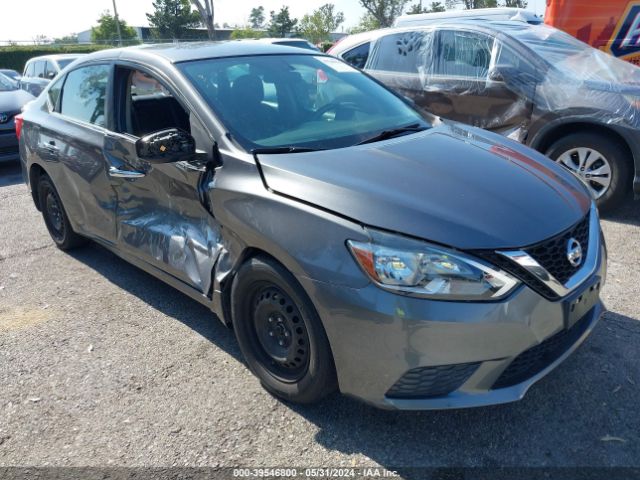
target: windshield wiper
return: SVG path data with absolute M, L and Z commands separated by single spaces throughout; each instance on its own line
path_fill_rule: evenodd
M 427 129 L 429 127 L 416 123 L 402 127 L 394 129 L 386 130 L 374 136 L 357 143 L 356 145 L 361 145 L 375 142 L 385 140 L 404 133 L 415 132 L 419 132 Z
M 324 149 L 317 149 L 304 147 L 286 146 L 281 147 L 265 147 L 252 149 L 251 152 L 253 154 L 278 154 L 299 153 L 319 151 Z

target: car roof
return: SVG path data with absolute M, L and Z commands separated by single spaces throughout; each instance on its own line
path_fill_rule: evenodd
M 292 54 L 301 55 L 317 55 L 322 53 L 289 46 L 279 45 L 257 40 L 230 40 L 232 41 L 175 43 L 169 44 L 148 44 L 116 49 L 102 50 L 88 55 L 86 60 L 97 59 L 117 58 L 134 60 L 138 59 L 142 60 L 151 58 L 162 59 L 174 63 L 213 58 L 217 58 L 262 55 Z
M 405 15 L 398 17 L 393 26 L 416 26 L 421 24 L 425 25 L 436 21 L 450 19 L 462 19 L 466 18 L 486 21 L 492 17 L 508 17 L 502 20 L 517 20 L 525 22 L 530 21 L 543 21 L 532 11 L 520 8 L 502 7 L 497 8 L 487 8 L 464 10 L 451 10 L 443 12 L 434 12 L 421 14 Z
M 41 60 L 57 60 L 69 58 L 78 58 L 78 57 L 86 55 L 87 54 L 80 53 L 76 53 L 78 54 L 57 54 L 43 55 L 30 58 L 28 61 L 29 62 Z
M 520 32 L 531 29 L 540 28 L 540 25 L 534 25 L 519 21 L 513 20 L 482 20 L 458 18 L 447 19 L 443 18 L 440 22 L 429 24 L 386 28 L 350 35 L 336 45 L 330 52 L 333 55 L 339 55 L 354 47 L 367 42 L 371 42 L 392 34 L 407 32 L 426 31 L 445 28 L 454 29 L 471 29 L 491 34 L 502 32 L 509 35 L 515 32 Z M 543 26 L 547 28 L 553 27 Z

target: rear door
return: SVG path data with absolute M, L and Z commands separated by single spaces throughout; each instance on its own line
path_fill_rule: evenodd
M 162 164 L 151 164 L 138 158 L 136 152 L 136 141 L 145 135 L 169 128 L 177 128 L 194 135 L 198 150 L 213 152 L 213 143 L 199 122 L 170 89 L 153 74 L 138 67 L 119 65 L 115 73 L 115 127 L 105 141 L 104 151 L 111 170 L 111 183 L 117 194 L 118 247 L 125 252 L 169 274 L 206 295 L 211 287 L 211 274 L 220 249 L 220 230 L 218 224 L 205 205 L 204 191 L 213 174 L 209 162 L 190 161 Z
M 111 243 L 115 241 L 115 217 L 116 197 L 106 170 L 106 164 L 102 151 L 103 140 L 107 131 L 109 85 L 112 68 L 110 64 L 93 64 L 80 67 L 71 71 L 63 78 L 58 79 L 49 91 L 49 105 L 51 112 L 46 121 L 37 127 L 37 155 L 46 163 L 56 164 L 48 168 L 74 227 L 79 233 Z

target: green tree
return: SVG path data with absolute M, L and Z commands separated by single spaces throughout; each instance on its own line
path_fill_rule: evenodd
M 379 29 L 380 25 L 379 21 L 372 15 L 370 13 L 366 13 L 360 20 L 359 24 L 349 30 L 349 34 L 354 34 Z
M 431 7 L 429 11 L 434 13 L 438 12 L 442 12 L 446 11 L 446 7 L 439 1 L 435 1 L 431 3 Z
M 270 14 L 270 23 L 268 27 L 268 32 L 271 37 L 284 37 L 288 34 L 294 32 L 297 24 L 298 20 L 294 18 L 292 19 L 290 15 L 289 9 L 287 6 L 283 6 L 279 12 L 271 11 Z
M 91 29 L 91 38 L 92 42 L 113 45 L 118 45 L 118 32 L 115 18 L 108 10 L 103 12 L 97 21 L 99 24 Z M 125 21 L 119 19 L 120 28 L 123 42 L 125 44 L 132 44 L 139 43 L 135 29 L 127 25 Z
M 258 29 L 263 28 L 265 21 L 265 11 L 263 5 L 258 7 L 252 8 L 249 18 L 249 22 L 252 29 Z
M 429 9 L 425 7 L 422 6 L 421 3 L 417 3 L 417 4 L 410 5 L 412 6 L 405 12 L 410 15 L 417 14 L 428 13 Z
M 264 37 L 264 32 L 254 29 L 250 27 L 246 27 L 241 29 L 237 29 L 232 32 L 230 38 L 234 40 L 243 39 L 256 39 Z
M 448 9 L 457 8 L 458 5 L 462 5 L 464 9 L 492 8 L 498 6 L 497 0 L 445 0 Z
M 305 15 L 302 19 L 299 26 L 299 30 L 302 35 L 313 43 L 317 44 L 325 40 L 330 39 L 330 33 L 335 31 L 344 21 L 344 16 L 343 12 L 335 12 L 335 5 L 328 3 L 323 5 L 309 15 Z
M 504 0 L 504 6 L 507 7 L 522 8 L 526 8 L 528 4 L 529 3 L 525 0 Z
M 152 4 L 154 9 L 153 13 L 146 14 L 149 24 L 154 30 L 154 34 L 158 37 L 164 39 L 184 39 L 189 29 L 200 24 L 200 17 L 198 13 L 193 11 L 189 0 L 155 0 Z
M 65 44 L 77 44 L 78 42 L 78 38 L 77 34 L 73 33 L 72 34 L 64 36 L 59 38 L 55 38 L 53 43 L 58 45 Z
M 404 8 L 409 1 L 410 0 L 359 0 L 362 7 L 378 21 L 380 27 L 388 27 L 392 26 L 396 18 L 401 15 Z

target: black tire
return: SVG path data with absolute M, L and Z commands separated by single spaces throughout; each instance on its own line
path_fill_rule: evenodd
M 564 153 L 576 148 L 587 148 L 599 152 L 609 164 L 611 172 L 609 186 L 597 200 L 598 208 L 604 212 L 611 212 L 630 196 L 632 190 L 633 170 L 632 160 L 629 156 L 627 148 L 618 141 L 605 135 L 587 132 L 570 134 L 558 140 L 547 150 L 546 155 L 557 162 Z M 588 177 L 583 180 L 589 182 Z M 598 183 L 593 185 L 597 187 Z
M 87 240 L 74 232 L 70 224 L 59 195 L 50 178 L 46 175 L 42 175 L 39 180 L 38 187 L 38 197 L 45 224 L 56 246 L 62 250 L 69 250 L 84 244 Z
M 231 296 L 231 305 L 233 325 L 239 345 L 249 368 L 260 380 L 263 386 L 274 395 L 295 403 L 314 403 L 337 389 L 336 374 L 330 347 L 327 337 L 318 315 L 307 295 L 292 275 L 282 265 L 267 257 L 258 256 L 250 259 L 241 266 L 233 281 Z

